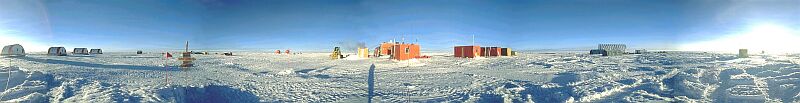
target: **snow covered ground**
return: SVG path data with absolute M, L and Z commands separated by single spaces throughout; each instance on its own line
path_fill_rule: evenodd
M 88 56 L 50 56 L 34 54 L 23 57 L 0 57 L 0 101 L 9 102 L 218 102 L 232 102 L 236 103 L 259 102 L 367 102 L 368 93 L 368 71 L 371 65 L 375 65 L 374 101 L 385 102 L 533 102 L 547 103 L 556 102 L 767 102 L 800 102 L 800 55 L 754 55 L 750 58 L 738 59 L 732 54 L 676 52 L 628 55 L 607 57 L 577 53 L 521 53 L 517 56 L 470 59 L 453 57 L 447 53 L 437 53 L 432 58 L 403 61 L 395 61 L 382 58 L 329 60 L 328 53 L 309 53 L 296 55 L 274 54 L 270 52 L 241 52 L 234 56 L 212 55 L 193 55 L 195 66 L 184 72 L 177 67 L 179 60 L 162 58 L 160 54 L 110 53 Z

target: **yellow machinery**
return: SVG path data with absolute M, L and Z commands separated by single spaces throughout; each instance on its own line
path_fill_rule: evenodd
M 335 47 L 333 53 L 330 55 L 331 59 L 339 59 L 343 58 L 343 55 L 342 55 L 339 47 Z

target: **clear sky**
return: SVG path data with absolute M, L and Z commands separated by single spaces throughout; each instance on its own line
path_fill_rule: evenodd
M 451 50 L 453 45 L 471 45 L 473 34 L 477 45 L 510 47 L 518 50 L 547 49 L 581 49 L 594 48 L 599 43 L 626 43 L 631 48 L 666 49 L 684 49 L 695 50 L 711 47 L 745 38 L 744 34 L 759 35 L 765 33 L 756 31 L 778 32 L 776 37 L 791 38 L 800 37 L 800 0 L 761 0 L 755 1 L 737 0 L 733 1 L 715 0 L 500 0 L 292 0 L 0 0 L 0 45 L 21 44 L 29 51 L 43 51 L 52 46 L 100 48 L 110 51 L 180 49 L 184 41 L 189 40 L 195 49 L 256 49 L 263 50 L 286 49 L 313 51 L 328 51 L 335 46 L 346 46 L 363 43 L 372 48 L 381 42 L 395 39 L 421 43 L 423 50 Z M 776 39 L 767 37 L 760 41 L 767 41 Z M 731 48 L 716 48 L 721 49 L 738 48 L 734 46 L 725 46 Z M 796 43 L 792 42 L 775 42 L 780 43 Z

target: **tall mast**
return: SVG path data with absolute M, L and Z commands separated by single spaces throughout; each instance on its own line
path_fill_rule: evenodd
M 185 50 L 185 52 L 188 52 L 189 41 L 186 41 Z
M 405 34 L 404 34 L 402 35 L 401 36 L 401 41 L 404 45 L 405 41 L 404 42 L 405 39 L 404 38 Z

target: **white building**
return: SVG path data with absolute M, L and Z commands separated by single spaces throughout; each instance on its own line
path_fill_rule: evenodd
M 0 51 L 0 55 L 9 56 L 25 56 L 25 52 L 23 47 L 21 45 L 17 44 L 12 44 L 14 45 L 8 45 L 3 47 L 2 51 Z
M 73 53 L 74 54 L 81 54 L 88 55 L 89 53 L 88 49 L 86 48 L 74 48 Z
M 598 49 L 603 51 L 603 56 L 613 56 L 625 54 L 626 49 L 626 45 L 624 44 L 599 44 L 598 47 Z
M 598 49 L 609 51 L 612 50 L 616 50 L 623 51 L 623 52 L 627 50 L 625 49 L 627 49 L 625 44 L 599 44 L 598 47 Z

